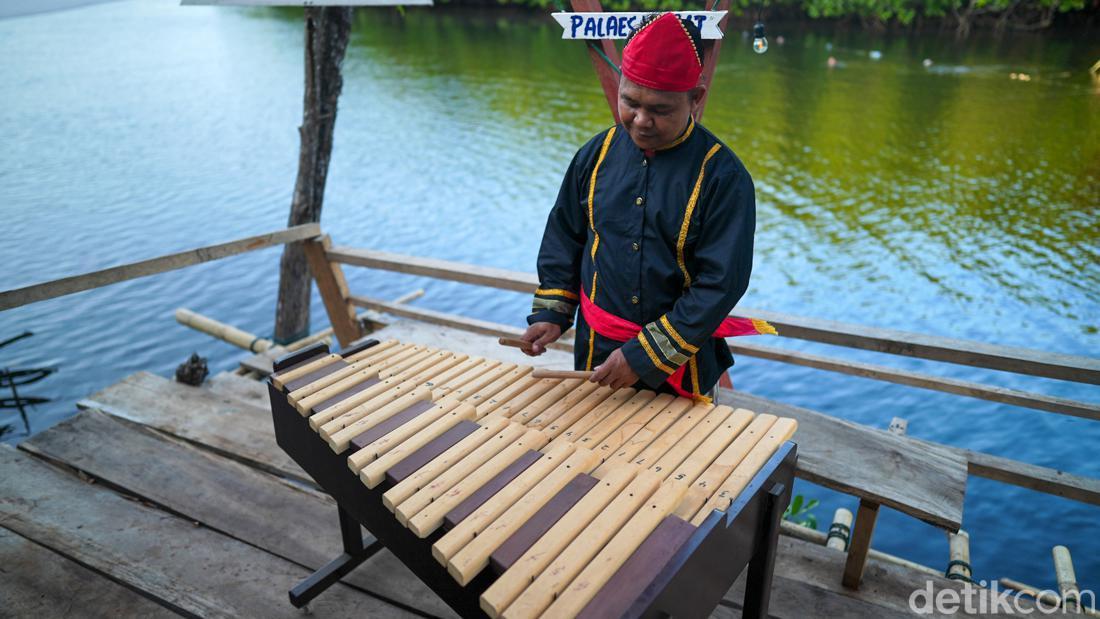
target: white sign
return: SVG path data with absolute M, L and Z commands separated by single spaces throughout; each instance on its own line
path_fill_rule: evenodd
M 624 39 L 631 33 L 646 15 L 651 14 L 646 12 L 556 12 L 551 14 L 563 28 L 562 39 Z M 676 16 L 694 21 L 701 31 L 702 39 L 721 39 L 724 35 L 717 25 L 728 11 L 677 11 Z

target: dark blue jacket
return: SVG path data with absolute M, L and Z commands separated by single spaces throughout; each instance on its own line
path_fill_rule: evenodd
M 736 155 L 703 126 L 691 122 L 680 139 L 648 156 L 635 145 L 623 127 L 618 125 L 594 137 L 576 153 L 566 173 L 556 202 L 549 215 L 538 259 L 539 286 L 528 323 L 547 321 L 561 325 L 564 332 L 573 322 L 582 290 L 601 308 L 644 327 L 637 337 L 623 344 L 592 333 L 582 316 L 577 319 L 575 362 L 577 369 L 593 369 L 619 346 L 644 386 L 657 389 L 680 365 L 686 364 L 682 386 L 686 392 L 706 394 L 733 361 L 724 341 L 711 335 L 746 291 L 751 271 L 755 225 L 755 197 L 752 179 Z

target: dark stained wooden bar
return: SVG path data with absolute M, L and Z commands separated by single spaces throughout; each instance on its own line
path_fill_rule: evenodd
M 646 586 L 654 580 L 670 557 L 685 544 L 696 531 L 696 527 L 680 518 L 670 515 L 664 519 L 580 613 L 577 619 L 599 619 L 624 616 Z
M 283 388 L 286 393 L 292 392 L 302 387 L 307 386 L 316 381 L 345 368 L 350 364 L 342 360 L 336 360 L 325 366 L 286 383 Z
M 599 483 L 598 479 L 586 474 L 579 474 L 564 487 L 518 529 L 495 551 L 490 556 L 490 566 L 495 574 L 501 574 L 513 564 L 593 487 Z
M 479 488 L 448 513 L 444 518 L 443 529 L 448 531 L 467 517 L 529 467 L 543 455 L 539 452 L 530 449 Z
M 357 436 L 350 441 L 352 453 L 370 444 L 436 406 L 436 402 L 429 400 L 417 402 Z
M 377 377 L 372 377 L 314 406 L 310 412 L 315 413 L 320 412 L 359 393 L 360 393 L 381 382 Z
M 454 445 L 480 428 L 478 424 L 467 420 L 463 420 L 447 431 L 429 442 L 389 469 L 386 474 L 386 481 L 390 486 L 395 485 L 411 475 Z

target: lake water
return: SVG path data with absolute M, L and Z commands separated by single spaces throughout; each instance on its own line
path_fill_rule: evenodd
M 1100 344 L 1100 95 L 1087 70 L 1100 55 L 1096 36 L 1050 35 L 955 41 L 934 35 L 884 37 L 770 26 L 771 52 L 757 57 L 737 32 L 725 44 L 704 122 L 739 154 L 756 181 L 758 207 L 756 266 L 744 307 L 1095 357 Z M 0 21 L 0 128 L 6 140 L 0 152 L 1 290 L 280 228 L 285 225 L 296 172 L 302 84 L 303 31 L 300 11 L 176 6 L 160 2 L 125 2 Z M 580 143 L 610 124 L 610 115 L 581 43 L 562 41 L 549 16 L 427 10 L 360 12 L 348 54 L 322 226 L 338 243 L 533 272 L 541 230 L 565 166 Z M 273 328 L 279 249 L 259 252 L 0 313 L 0 339 L 31 329 L 37 335 L 0 351 L 0 363 L 14 367 L 56 365 L 59 373 L 23 391 L 55 400 L 31 411 L 34 432 L 74 413 L 74 401 L 141 369 L 167 375 L 194 350 L 209 358 L 213 371 L 232 369 L 241 352 L 174 323 L 173 310 L 183 306 L 265 336 Z M 915 436 L 1100 478 L 1100 423 L 740 357 L 732 380 L 747 391 L 884 429 L 894 415 L 906 418 Z M 977 579 L 1011 576 L 1043 587 L 1055 587 L 1050 546 L 1069 545 L 1082 588 L 1100 588 L 1099 509 L 982 479 L 970 478 L 964 515 Z M 388 299 L 423 286 L 417 305 L 521 326 L 530 302 L 524 295 L 358 269 L 346 271 L 353 292 Z M 761 343 L 1096 402 L 1100 388 L 774 339 Z M 947 541 L 941 531 L 885 508 L 873 540 L 876 548 L 939 568 L 947 566 Z M 796 491 L 823 500 L 816 513 L 824 529 L 836 507 L 856 508 L 855 499 L 800 482 Z M 314 299 L 313 327 L 328 326 L 321 303 Z M 8 410 L 0 421 L 22 427 Z

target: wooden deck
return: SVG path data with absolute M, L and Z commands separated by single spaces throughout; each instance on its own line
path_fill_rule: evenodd
M 287 600 L 287 589 L 340 552 L 335 506 L 275 444 L 264 384 L 229 374 L 219 374 L 199 389 L 141 371 L 81 401 L 82 413 L 21 444 L 19 449 L 0 447 L 0 595 L 6 615 L 159 616 L 163 615 L 300 617 Z M 858 592 L 839 586 L 846 554 L 791 537 L 781 537 L 770 613 L 776 617 L 907 617 L 909 594 L 933 579 L 935 589 L 962 587 L 956 582 L 871 558 Z M 384 549 L 315 601 L 311 612 L 318 617 L 453 617 L 453 612 Z M 738 617 L 741 585 L 739 580 L 713 617 Z M 470 341 L 448 341 L 448 348 L 484 355 L 489 337 L 469 335 Z M 408 341 L 439 336 L 433 328 L 405 325 L 401 336 Z M 563 367 L 562 360 L 549 355 L 539 362 Z M 519 353 L 497 348 L 493 355 L 502 359 Z M 758 400 L 759 407 L 784 405 Z

